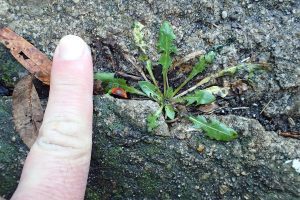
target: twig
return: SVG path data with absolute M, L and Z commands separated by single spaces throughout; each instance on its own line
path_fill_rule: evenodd
M 263 113 L 270 103 L 271 103 L 272 99 L 271 98 L 268 102 L 263 108 L 260 113 L 261 115 Z
M 249 60 L 251 58 L 249 57 L 246 58 L 241 61 L 241 63 L 245 63 L 244 62 Z
M 289 138 L 299 139 L 300 141 L 300 133 L 294 132 L 280 132 L 279 135 L 285 137 L 291 137 Z
M 137 71 L 141 74 L 144 79 L 144 80 L 149 81 L 144 72 L 142 68 L 139 66 L 134 58 L 135 57 L 133 57 L 126 53 L 123 53 L 124 58 L 134 66 Z
M 249 107 L 234 107 L 236 108 L 232 108 L 232 110 L 236 110 L 249 109 Z
M 173 123 L 178 121 L 179 119 L 180 118 L 176 118 L 172 120 L 165 120 L 167 124 L 168 123 Z
M 139 81 L 143 79 L 141 77 L 129 74 L 126 73 L 121 71 L 118 71 L 114 73 L 117 75 L 125 78 L 129 78 L 137 81 Z
M 197 51 L 196 51 L 189 54 L 184 57 L 173 63 L 169 70 L 170 71 L 171 71 L 176 67 L 177 67 L 199 56 L 205 54 L 205 51 L 201 50 Z

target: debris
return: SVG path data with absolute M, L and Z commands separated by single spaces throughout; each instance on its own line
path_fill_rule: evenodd
M 205 89 L 205 90 L 209 91 L 213 94 L 221 97 L 224 98 L 228 95 L 229 91 L 229 87 L 222 87 L 216 86 L 212 86 Z
M 16 130 L 20 135 L 25 144 L 30 148 L 36 140 L 43 118 L 43 110 L 36 90 L 32 82 L 33 78 L 30 74 L 24 77 L 17 83 L 13 92 L 13 114 Z
M 260 113 L 261 115 L 263 113 L 266 108 L 267 108 L 270 103 L 271 103 L 272 99 L 271 98 L 263 108 Z
M 116 77 L 117 76 L 120 76 L 125 78 L 129 78 L 136 81 L 140 81 L 143 80 L 142 77 L 136 76 L 137 75 L 128 74 L 124 72 L 120 71 L 119 71 L 115 72 Z
M 248 85 L 241 80 L 238 80 L 234 82 L 231 84 L 231 87 L 233 91 L 234 92 L 238 94 L 242 94 L 244 92 L 248 90 Z
M 288 121 L 291 127 L 294 127 L 296 124 L 294 120 L 292 119 L 294 118 L 288 117 Z
M 11 53 L 16 59 L 19 62 L 31 73 L 34 74 L 35 77 L 40 80 L 44 83 L 48 85 L 49 85 L 50 81 L 50 73 L 52 65 L 52 61 L 44 54 L 23 38 L 8 28 L 6 27 L 0 29 L 0 42 L 4 44 L 7 48 L 9 48 Z
M 299 139 L 300 141 L 300 133 L 298 132 L 280 132 L 279 135 L 284 137 L 288 137 L 296 139 Z
M 210 113 L 219 108 L 219 106 L 215 103 L 211 103 L 211 104 L 200 106 L 199 109 L 200 111 L 206 113 Z
M 200 55 L 204 55 L 205 53 L 205 51 L 201 50 L 197 51 L 196 51 L 189 54 L 180 59 L 175 60 L 175 62 L 174 62 L 169 70 L 170 71 L 179 66 L 187 62 L 188 62 L 193 59 L 200 56 Z
M 197 148 L 197 152 L 202 153 L 204 152 L 205 148 L 206 147 L 202 144 L 199 144 Z

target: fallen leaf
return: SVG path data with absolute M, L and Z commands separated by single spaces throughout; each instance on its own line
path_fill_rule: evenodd
M 229 91 L 229 89 L 231 88 L 227 87 L 211 86 L 211 87 L 204 89 L 208 91 L 209 91 L 213 94 L 221 97 L 224 98 L 228 95 Z
M 183 64 L 188 62 L 196 58 L 197 57 L 198 57 L 205 54 L 205 51 L 201 50 L 197 51 L 191 53 L 187 55 L 182 58 L 176 59 L 175 60 L 172 65 L 170 69 L 169 69 L 170 71 L 177 67 L 182 65 Z M 190 66 L 189 64 L 190 68 L 192 68 L 191 64 Z
M 24 143 L 30 148 L 36 140 L 43 118 L 43 110 L 36 90 L 32 82 L 33 78 L 31 75 L 27 75 L 18 82 L 15 87 L 13 93 L 13 116 L 16 130 L 20 135 Z
M 213 103 L 205 105 L 199 107 L 199 109 L 200 111 L 205 113 L 209 113 L 219 108 L 219 107 L 216 103 Z
M 241 80 L 236 80 L 238 81 L 233 82 L 231 85 L 232 90 L 236 93 L 239 94 L 241 94 L 247 90 L 248 90 L 248 85 Z
M 52 64 L 52 61 L 43 53 L 23 38 L 5 26 L 4 28 L 0 28 L 0 42 L 4 44 L 7 48 L 9 48 L 11 53 L 16 59 L 19 62 L 31 73 L 35 75 L 36 78 L 40 80 L 44 83 L 48 85 L 49 85 L 50 81 L 50 72 Z
M 128 99 L 126 98 L 128 98 L 127 94 L 125 90 L 121 88 L 112 88 L 111 90 L 111 94 L 121 97 Z

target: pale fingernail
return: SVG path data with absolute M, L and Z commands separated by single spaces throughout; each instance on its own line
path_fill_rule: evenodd
M 63 60 L 77 60 L 81 58 L 82 58 L 82 56 L 88 52 L 90 52 L 90 50 L 88 46 L 80 37 L 72 35 L 67 35 L 62 38 L 59 43 L 56 54 Z

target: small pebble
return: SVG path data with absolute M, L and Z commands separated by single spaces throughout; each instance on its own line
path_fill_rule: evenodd
M 229 16 L 228 15 L 227 11 L 222 11 L 221 15 L 223 19 L 225 19 Z
M 288 119 L 288 121 L 290 125 L 291 127 L 292 125 L 292 127 L 296 125 L 294 121 L 290 116 Z
M 16 141 L 16 137 L 14 135 L 11 139 L 12 142 L 15 142 Z

